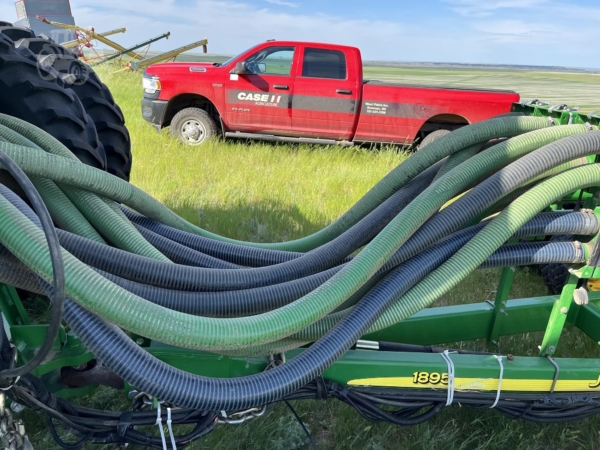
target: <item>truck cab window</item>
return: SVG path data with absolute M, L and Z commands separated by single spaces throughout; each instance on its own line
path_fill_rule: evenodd
M 340 51 L 310 48 L 306 48 L 304 52 L 304 58 L 302 74 L 303 77 L 325 78 L 332 79 L 346 79 L 346 58 L 344 53 Z
M 249 57 L 246 61 L 246 66 L 248 73 L 260 75 L 277 75 L 290 76 L 295 47 L 269 47 L 258 52 Z

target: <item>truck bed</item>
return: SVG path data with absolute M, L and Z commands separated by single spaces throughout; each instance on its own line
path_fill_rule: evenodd
M 363 86 L 363 94 L 359 120 L 354 140 L 361 142 L 380 142 L 410 144 L 417 139 L 425 124 L 430 124 L 433 130 L 437 123 L 462 125 L 481 121 L 493 116 L 509 112 L 511 104 L 520 100 L 519 95 L 513 91 L 464 87 L 445 87 L 425 86 L 375 81 L 364 81 Z
M 376 80 L 364 80 L 364 84 L 368 84 L 372 86 L 382 86 L 389 87 L 410 88 L 444 90 L 466 91 L 483 92 L 491 92 L 511 94 L 516 94 L 516 92 L 511 90 L 492 89 L 479 87 L 462 86 L 430 85 L 425 85 L 411 84 L 387 82 Z

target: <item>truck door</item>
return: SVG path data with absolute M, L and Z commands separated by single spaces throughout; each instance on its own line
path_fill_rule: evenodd
M 356 65 L 355 56 L 350 52 L 307 46 L 302 49 L 301 63 L 301 70 L 296 78 L 292 103 L 292 131 L 294 135 L 309 136 L 340 140 L 351 139 L 358 111 L 361 85 L 359 71 Z
M 295 46 L 272 46 L 259 50 L 245 59 L 247 73 L 238 75 L 230 74 L 229 79 L 225 84 L 226 90 L 226 117 L 228 127 L 236 131 L 243 131 L 274 134 L 289 134 L 291 127 L 291 100 L 294 88 L 293 66 L 295 55 Z

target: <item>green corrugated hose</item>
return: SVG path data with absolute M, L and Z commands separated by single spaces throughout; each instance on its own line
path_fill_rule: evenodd
M 478 153 L 482 147 L 482 144 L 479 143 L 472 146 L 468 147 L 453 154 L 448 156 L 444 164 L 434 179 L 435 181 L 443 176 L 459 165 L 466 161 L 470 158 Z
M 586 125 L 570 125 L 534 131 L 508 140 L 496 145 L 488 150 L 471 158 L 449 172 L 439 180 L 435 182 L 409 205 L 396 219 L 400 218 L 420 205 L 425 209 L 429 192 L 433 198 L 441 199 L 460 182 L 461 187 L 452 192 L 460 192 L 462 187 L 470 185 L 472 179 L 478 179 L 513 161 L 526 154 L 561 138 L 580 133 L 588 132 Z M 298 340 L 299 345 L 306 340 L 316 340 L 334 325 L 347 312 L 341 311 L 322 318 L 305 329 L 290 337 Z M 286 344 L 275 343 L 267 348 L 277 348 Z M 265 348 L 264 345 L 251 350 L 252 354 L 256 353 L 258 349 Z M 572 163 L 566 163 L 553 170 L 562 169 Z
M 106 243 L 103 239 L 75 206 L 70 201 L 60 189 L 53 181 L 39 177 L 31 177 L 32 182 L 40 194 L 50 213 L 55 223 L 61 228 L 100 243 Z M 20 120 L 0 114 L 0 136 L 10 143 L 42 150 L 42 147 L 28 139 L 25 134 L 20 134 L 31 128 L 24 125 Z M 53 144 L 48 135 L 35 127 L 36 132 L 33 136 L 31 132 L 26 134 L 32 137 L 41 137 L 36 141 L 48 148 Z M 40 132 L 41 136 L 35 136 Z
M 124 216 L 120 211 L 116 213 L 116 207 L 109 205 L 107 201 L 90 192 L 69 186 L 57 186 L 51 181 L 37 177 L 38 184 L 45 203 L 50 206 L 49 211 L 57 224 L 66 223 L 66 230 L 71 231 L 99 242 L 105 243 L 90 223 L 106 238 L 121 249 L 144 256 L 164 261 L 170 261 L 166 257 L 145 240 L 133 225 Z M 8 137 L 10 142 L 44 150 L 51 154 L 57 155 L 75 161 L 81 165 L 78 159 L 56 139 L 36 127 L 31 127 L 27 122 L 8 116 L 0 114 L 0 136 Z
M 405 294 L 397 299 L 371 327 L 367 333 L 373 333 L 391 326 L 410 317 L 439 299 L 476 269 L 526 223 L 557 199 L 577 190 L 600 185 L 600 164 L 590 164 L 566 171 L 547 180 L 532 188 L 513 202 L 481 231 L 447 261 L 423 279 Z M 229 353 L 233 355 L 250 354 L 271 354 L 296 348 L 318 339 L 322 336 L 347 314 L 346 310 L 328 316 L 299 333 L 281 341 Z
M 239 349 L 273 342 L 301 330 L 321 318 L 340 305 L 372 276 L 422 224 L 444 204 L 476 180 L 493 170 L 495 164 L 503 164 L 528 151 L 567 135 L 586 131 L 585 126 L 566 126 L 533 132 L 508 141 L 473 158 L 450 172 L 428 188 L 409 205 L 357 256 L 325 284 L 288 306 L 256 316 L 230 319 L 212 319 L 191 316 L 163 308 L 142 299 L 109 282 L 68 253 L 64 252 L 68 294 L 71 299 L 98 315 L 121 327 L 160 342 L 182 347 L 219 351 Z M 86 189 L 135 207 L 148 201 L 148 196 L 138 189 L 103 172 L 61 157 L 1 142 L 0 147 L 29 174 L 48 177 L 54 181 Z M 4 199 L 0 203 L 0 240 L 21 260 L 46 280 L 50 280 L 51 266 L 43 233 Z
M 333 239 L 355 224 L 391 195 L 424 170 L 451 154 L 478 143 L 482 144 L 496 137 L 510 137 L 551 126 L 546 118 L 532 117 L 508 116 L 489 120 L 464 127 L 430 144 L 422 151 L 417 152 L 387 175 L 347 212 L 332 224 L 313 235 L 294 241 L 279 243 L 253 243 L 234 240 L 211 233 L 189 223 L 140 190 L 122 180 L 121 182 L 107 175 L 103 177 L 98 173 L 83 170 L 80 164 L 70 164 L 54 159 L 45 160 L 46 167 L 30 165 L 31 175 L 38 174 L 42 176 L 55 165 L 57 169 L 50 178 L 56 182 L 76 186 L 127 205 L 153 220 L 193 233 L 210 238 L 232 243 L 262 248 L 292 251 L 309 251 Z M 31 152 L 27 149 L 22 148 L 17 152 L 22 154 L 17 163 L 24 168 Z M 75 175 L 79 173 L 90 175 L 90 180 Z

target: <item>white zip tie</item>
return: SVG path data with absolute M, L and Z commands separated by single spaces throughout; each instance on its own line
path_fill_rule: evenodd
M 163 450 L 168 450 L 165 436 L 163 427 L 162 427 L 161 406 L 160 402 L 158 402 L 157 415 L 156 425 L 159 427 L 160 434 L 162 441 L 163 446 Z
M 445 350 L 441 355 L 447 363 L 448 367 L 448 393 L 446 406 L 450 406 L 453 402 L 454 392 L 454 386 L 455 370 L 453 362 L 449 355 L 449 351 Z
M 172 450 L 177 450 L 177 448 L 173 431 L 172 426 L 171 412 L 171 408 L 170 407 L 166 409 L 168 413 L 167 422 L 168 431 L 170 436 L 172 446 Z
M 504 370 L 502 356 L 494 355 L 498 362 L 500 366 L 500 373 L 498 386 L 497 395 L 494 404 L 489 408 L 491 409 L 495 408 L 499 402 L 501 394 L 502 385 L 503 379 L 503 372 Z

